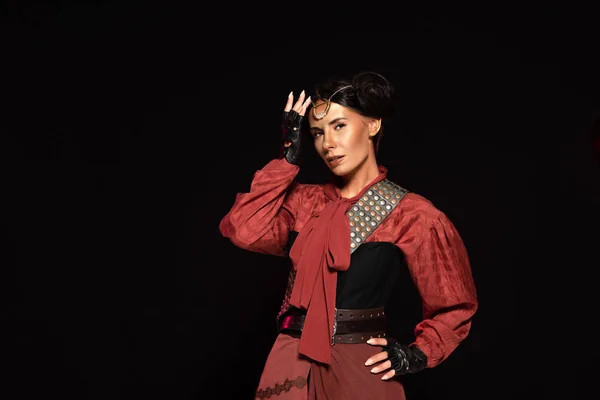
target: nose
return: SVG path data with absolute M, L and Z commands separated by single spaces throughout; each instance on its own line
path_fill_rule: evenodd
M 330 133 L 326 132 L 323 135 L 323 137 L 322 146 L 325 151 L 335 148 L 336 144 L 335 145 L 334 135 Z

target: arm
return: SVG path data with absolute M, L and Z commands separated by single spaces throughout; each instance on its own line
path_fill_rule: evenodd
M 294 182 L 299 171 L 301 134 L 300 129 L 303 117 L 310 102 L 310 97 L 306 99 L 303 91 L 293 107 L 293 93 L 289 94 L 285 108 L 281 127 L 283 131 L 280 155 L 279 159 L 273 160 L 254 174 L 249 193 L 238 193 L 231 209 L 221 221 L 219 227 L 221 234 L 229 239 L 237 246 L 244 249 L 257 252 L 282 256 L 286 254 L 286 246 L 289 232 L 294 225 L 301 186 Z
M 477 297 L 469 260 L 465 246 L 452 222 L 442 212 L 437 211 L 427 224 L 424 236 L 415 250 L 406 255 L 408 265 L 423 302 L 423 319 L 415 328 L 416 339 L 411 345 L 417 346 L 427 357 L 427 367 L 434 367 L 446 359 L 465 338 L 470 330 L 472 318 L 478 307 Z
M 294 227 L 296 205 L 298 197 L 298 185 L 293 182 L 299 171 L 299 167 L 290 163 L 284 159 L 271 160 L 263 169 L 256 172 L 253 178 L 249 193 L 238 193 L 231 209 L 220 222 L 219 228 L 222 235 L 228 238 L 237 246 L 244 249 L 261 253 L 284 256 L 289 231 Z
M 397 239 L 396 244 L 404 252 L 409 270 L 422 299 L 423 307 L 423 320 L 414 328 L 415 340 L 407 345 L 391 337 L 370 339 L 367 343 L 376 346 L 382 346 L 383 351 L 369 358 L 366 365 L 384 361 L 372 369 L 372 373 L 386 372 L 382 379 L 386 380 L 396 376 L 415 373 L 427 368 L 435 367 L 448 357 L 465 338 L 470 330 L 472 318 L 478 307 L 478 303 L 469 260 L 465 246 L 455 227 L 448 218 L 428 201 L 417 195 L 409 194 L 399 206 L 406 208 L 399 214 L 407 218 L 398 220 L 404 231 Z

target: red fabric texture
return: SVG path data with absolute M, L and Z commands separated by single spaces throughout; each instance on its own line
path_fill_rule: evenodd
M 266 362 L 255 397 L 256 400 L 274 399 L 281 400 L 305 400 L 309 399 L 348 400 L 383 399 L 405 400 L 405 391 L 402 383 L 399 379 L 381 380 L 384 373 L 373 374 L 369 371 L 375 366 L 365 366 L 364 362 L 368 359 L 381 351 L 380 347 L 366 344 L 335 344 L 331 350 L 331 360 L 330 364 L 319 363 L 301 355 L 298 350 L 300 340 L 285 334 L 281 334 L 277 336 Z
M 254 174 L 249 193 L 238 193 L 232 207 L 222 220 L 219 227 L 221 233 L 239 247 L 256 252 L 284 256 L 288 235 L 292 229 L 299 233 L 290 255 L 297 272 L 296 284 L 292 294 L 292 304 L 308 309 L 307 321 L 299 351 L 317 361 L 330 362 L 330 352 L 324 349 L 331 346 L 331 327 L 335 302 L 335 278 L 337 271 L 349 267 L 349 226 L 344 214 L 353 199 L 341 200 L 333 185 L 302 184 L 295 181 L 299 168 L 283 159 L 275 159 Z M 367 242 L 390 242 L 399 247 L 405 255 L 408 267 L 423 301 L 423 319 L 415 328 L 415 343 L 428 357 L 428 367 L 434 367 L 447 358 L 467 335 L 478 303 L 467 252 L 461 238 L 452 222 L 428 200 L 415 193 L 408 193 L 377 229 L 368 237 Z
M 308 396 L 308 378 L 311 367 L 311 361 L 299 353 L 299 344 L 300 340 L 285 334 L 279 334 L 276 339 L 267 358 L 254 399 L 261 400 L 267 399 L 275 397 L 279 400 L 307 400 Z

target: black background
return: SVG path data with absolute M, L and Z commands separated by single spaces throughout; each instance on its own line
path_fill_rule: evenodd
M 181 4 L 125 1 L 52 2 L 12 1 L 1 4 L 2 81 L 0 113 L 4 249 L 2 284 L 2 398 L 31 399 L 52 395 L 63 399 L 158 399 L 251 398 L 275 334 L 274 323 L 288 276 L 282 259 L 242 251 L 220 236 L 217 224 L 233 204 L 235 193 L 247 190 L 253 173 L 278 154 L 280 116 L 289 90 L 300 92 L 322 78 L 370 69 L 384 74 L 397 86 L 398 110 L 383 139 L 380 158 L 395 182 L 430 199 L 455 222 L 469 251 L 480 302 L 469 337 L 442 365 L 406 379 L 409 399 L 577 399 L 590 389 L 598 373 L 596 280 L 600 189 L 600 145 L 592 128 L 600 115 L 597 21 L 589 10 L 475 8 L 426 10 L 391 9 L 373 4 L 326 8 L 314 2 L 273 8 L 263 4 Z M 311 151 L 298 179 L 312 183 L 327 178 Z

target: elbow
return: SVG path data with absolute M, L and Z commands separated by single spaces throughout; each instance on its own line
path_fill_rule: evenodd
M 456 305 L 455 310 L 457 311 L 454 313 L 460 316 L 458 320 L 463 322 L 463 325 L 466 325 L 470 327 L 472 320 L 478 309 L 478 303 L 475 299 L 471 299 Z
M 219 226 L 219 230 L 222 236 L 229 239 L 233 244 L 239 247 L 243 247 L 247 244 L 247 240 L 244 240 L 243 236 L 239 234 L 240 230 L 233 224 L 231 222 L 228 218 L 224 218 L 221 222 Z
M 458 302 L 454 304 L 427 310 L 424 314 L 427 319 L 438 321 L 457 335 L 459 341 L 463 340 L 469 333 L 472 323 L 473 318 L 478 309 L 478 302 L 474 299 L 469 299 Z
M 477 312 L 478 308 L 479 305 L 477 300 L 476 299 L 472 299 L 467 301 L 466 301 L 460 305 L 460 307 L 463 311 L 465 313 L 470 317 L 468 318 L 472 318 L 475 313 Z
M 464 302 L 457 306 L 456 310 L 454 314 L 455 320 L 455 324 L 453 329 L 460 338 L 461 341 L 465 339 L 468 335 L 471 329 L 473 318 L 476 313 L 478 309 L 478 302 L 475 300 L 470 300 Z
M 259 239 L 256 234 L 254 234 L 242 225 L 239 226 L 232 223 L 228 218 L 224 218 L 221 222 L 219 226 L 219 230 L 222 236 L 227 238 L 236 246 L 245 249 L 250 249 L 255 242 Z

